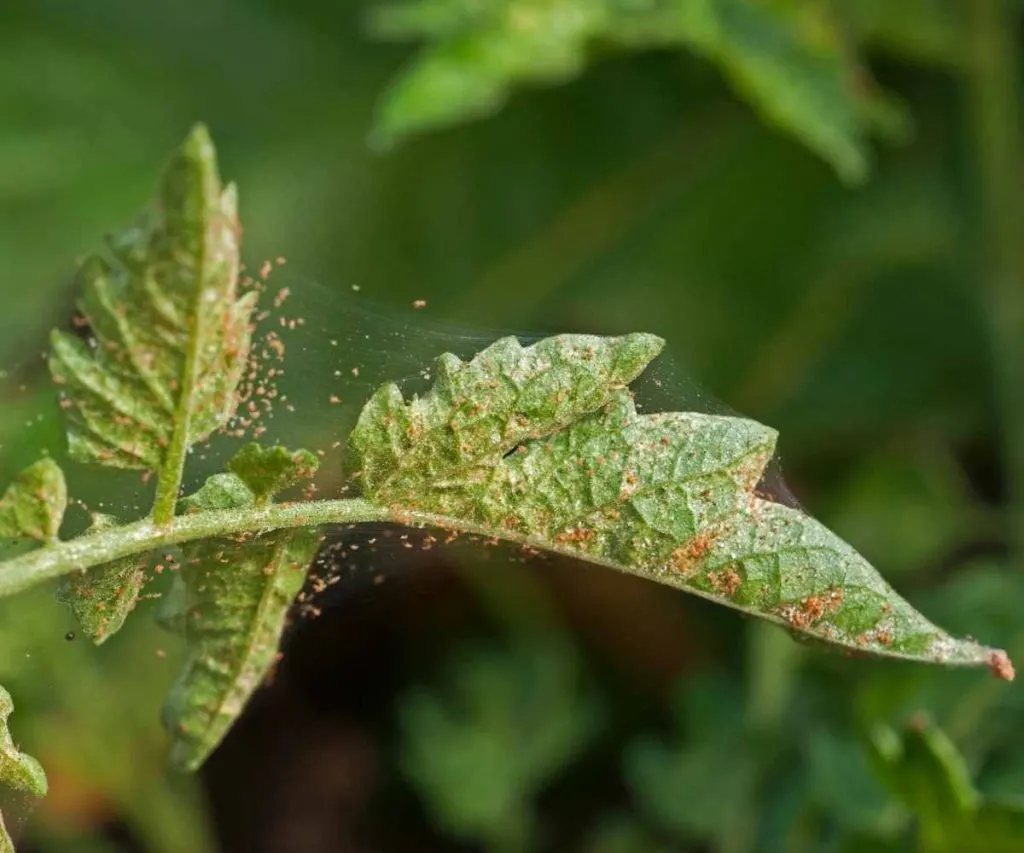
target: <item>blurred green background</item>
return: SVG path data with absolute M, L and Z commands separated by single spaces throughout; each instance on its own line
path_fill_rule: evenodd
M 406 322 L 412 300 L 427 299 L 429 318 L 476 328 L 655 332 L 668 339 L 681 372 L 727 406 L 778 428 L 785 480 L 803 505 L 865 554 L 909 598 L 939 624 L 1024 656 L 1024 154 L 1020 119 L 1021 2 L 1007 0 L 424 0 L 384 12 L 368 3 L 309 0 L 177 0 L 169 2 L 18 0 L 0 5 L 0 367 L 0 483 L 62 439 L 40 358 L 51 326 L 69 324 L 74 262 L 148 200 L 165 157 L 197 119 L 211 126 L 225 175 L 239 184 L 248 263 L 283 255 L 323 306 L 353 287 Z M 391 583 L 358 586 L 294 632 L 272 687 L 262 693 L 198 780 L 167 775 L 158 705 L 174 674 L 176 644 L 140 617 L 100 652 L 62 638 L 72 623 L 47 589 L 0 603 L 0 679 L 16 698 L 15 737 L 47 766 L 53 791 L 22 827 L 25 849 L 44 851 L 589 851 L 593 853 L 1024 849 L 1024 822 L 1009 817 L 988 835 L 954 835 L 941 792 L 891 781 L 879 756 L 894 733 L 931 718 L 949 736 L 985 802 L 1024 797 L 1024 692 L 977 674 L 845 659 L 798 647 L 784 634 L 626 576 L 554 562 L 528 566 L 463 549 L 417 559 Z M 107 500 L 129 508 L 128 487 Z

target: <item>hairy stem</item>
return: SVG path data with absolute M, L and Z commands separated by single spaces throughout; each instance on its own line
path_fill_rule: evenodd
M 282 504 L 205 512 L 176 516 L 163 525 L 150 518 L 120 527 L 108 528 L 67 541 L 55 543 L 0 563 L 0 597 L 16 593 L 42 582 L 76 571 L 83 571 L 120 558 L 146 553 L 155 549 L 204 538 L 261 533 L 277 529 L 316 526 L 335 523 L 359 523 L 391 520 L 394 514 L 387 508 L 375 506 L 361 499 L 349 499 Z
M 583 555 L 572 545 L 553 542 L 544 537 L 528 535 L 444 515 L 375 504 L 358 498 L 278 504 L 201 512 L 177 516 L 162 526 L 150 518 L 120 527 L 104 528 L 69 541 L 57 542 L 0 563 L 0 597 L 20 592 L 33 586 L 76 571 L 83 571 L 129 556 L 150 554 L 153 550 L 205 538 L 232 537 L 244 538 L 280 529 L 385 522 L 413 527 L 433 527 L 455 534 L 469 534 L 484 537 L 491 542 L 502 541 L 573 558 L 622 571 L 624 566 L 592 554 Z M 733 601 L 724 601 L 709 592 L 687 585 L 682 576 L 648 567 L 635 567 L 635 574 L 685 589 L 691 593 L 780 625 L 792 627 L 783 615 Z M 973 645 L 954 654 L 944 653 L 935 661 L 951 666 L 993 666 L 993 661 L 1006 654 L 983 646 Z M 897 659 L 920 660 L 920 654 L 874 649 L 873 655 Z

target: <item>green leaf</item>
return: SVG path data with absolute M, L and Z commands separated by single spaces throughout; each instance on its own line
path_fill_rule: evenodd
M 172 689 L 165 706 L 164 720 L 173 738 L 171 764 L 183 770 L 196 770 L 218 745 L 273 666 L 289 608 L 301 588 L 320 541 L 317 531 L 299 530 L 264 535 L 246 542 L 224 539 L 185 548 L 186 611 L 183 626 L 188 648 L 184 670 Z
M 348 442 L 351 463 L 367 499 L 390 506 L 399 521 L 403 511 L 424 511 L 475 523 L 489 533 L 597 562 L 674 586 L 783 625 L 801 635 L 855 651 L 939 663 L 988 666 L 1004 677 L 1013 677 L 1006 654 L 949 637 L 900 598 L 859 554 L 819 523 L 796 510 L 761 498 L 755 488 L 774 449 L 775 431 L 747 419 L 688 413 L 638 414 L 625 387 L 660 350 L 661 340 L 645 335 L 605 338 L 567 335 L 550 338 L 525 349 L 510 337 L 497 342 L 467 364 L 447 353 L 437 360 L 435 385 L 425 396 L 406 402 L 395 385 L 385 385 L 368 401 Z
M 129 614 L 135 607 L 145 579 L 144 567 L 147 557 L 131 556 L 98 567 L 82 574 L 64 576 L 57 588 L 57 598 L 70 607 L 84 633 L 98 646 L 120 630 Z M 93 514 L 90 532 L 95 532 L 117 526 L 117 520 L 107 515 Z
M 377 9 L 370 23 L 380 37 L 424 40 L 428 43 L 391 85 L 380 104 L 375 130 L 376 140 L 387 144 L 415 132 L 448 125 L 497 112 L 517 85 L 561 82 L 581 73 L 596 46 L 635 50 L 670 47 L 684 47 L 717 65 L 740 92 L 768 121 L 796 137 L 830 163 L 845 180 L 859 180 L 868 169 L 865 138 L 871 125 L 906 124 L 874 87 L 854 55 L 844 27 L 832 5 L 752 0 L 653 0 L 641 3 L 624 0 L 504 0 L 478 4 L 465 0 L 416 0 Z
M 977 807 L 978 797 L 966 765 L 955 746 L 942 731 L 925 719 L 918 719 L 899 737 L 889 729 L 876 730 L 871 743 L 876 772 L 890 793 L 906 805 L 926 825 L 939 827 L 961 820 Z
M 0 497 L 0 539 L 30 539 L 43 542 L 56 539 L 67 504 L 67 491 L 63 472 L 53 460 L 46 457 L 23 470 Z
M 788 132 L 832 164 L 844 181 L 861 181 L 867 174 L 865 143 L 867 123 L 861 120 L 869 114 L 854 87 L 858 70 L 847 55 L 841 36 L 833 21 L 819 15 L 806 4 L 765 3 L 758 0 L 676 0 L 681 39 L 699 53 L 720 66 L 741 95 L 751 102 L 767 121 Z
M 435 505 L 452 477 L 453 496 L 464 495 L 467 488 L 482 487 L 497 461 L 521 442 L 548 434 L 605 405 L 616 391 L 636 377 L 665 344 L 654 335 L 633 335 L 615 339 L 568 335 L 550 338 L 524 349 L 513 336 L 495 342 L 467 364 L 447 352 L 436 359 L 434 388 L 423 398 L 406 405 L 398 386 L 391 383 L 380 388 L 365 405 L 348 444 L 351 464 L 359 468 L 359 480 L 368 493 L 385 502 L 413 501 L 422 496 Z M 475 484 L 462 482 L 469 475 Z
M 386 145 L 410 133 L 489 115 L 503 106 L 514 86 L 521 83 L 561 82 L 579 74 L 585 65 L 587 43 L 608 29 L 608 5 L 600 0 L 563 0 L 554 3 L 531 0 L 511 0 L 487 4 L 472 4 L 459 0 L 422 0 L 402 6 L 386 6 L 375 14 L 371 28 L 384 37 L 423 35 L 434 41 L 391 85 L 378 112 L 374 137 Z
M 242 448 L 228 464 L 229 471 L 239 477 L 254 494 L 256 503 L 263 503 L 273 495 L 314 475 L 319 465 L 316 454 L 305 450 L 291 452 L 280 446 L 265 448 L 254 442 Z
M 255 495 L 242 479 L 233 473 L 220 473 L 212 476 L 194 493 L 178 502 L 178 513 L 191 513 L 243 507 L 256 502 Z
M 982 803 L 977 810 L 968 836 L 963 839 L 962 850 L 983 850 L 987 853 L 1015 853 L 1020 850 L 1024 839 L 1024 801 L 1018 799 L 1014 801 L 1001 801 L 989 800 Z
M 727 684 L 712 678 L 689 680 L 679 688 L 679 723 L 685 724 L 686 736 L 669 743 L 647 737 L 631 745 L 625 757 L 625 772 L 628 783 L 644 813 L 680 840 L 708 840 L 715 848 L 727 849 L 741 827 L 752 825 L 757 812 L 757 787 L 763 764 L 756 742 L 745 729 L 743 718 L 743 697 Z
M 914 814 L 919 824 L 919 849 L 925 853 L 957 853 L 976 850 L 988 853 L 1011 853 L 1020 849 L 1024 834 L 1024 801 L 984 800 L 975 787 L 962 756 L 947 736 L 924 717 L 914 720 L 901 736 L 887 728 L 880 728 L 874 733 L 870 746 L 876 774 L 891 794 Z
M 439 690 L 416 690 L 403 698 L 400 710 L 403 769 L 439 825 L 459 839 L 483 844 L 486 849 L 519 850 L 533 849 L 531 842 L 536 826 L 532 800 L 598 734 L 603 719 L 598 701 L 581 684 L 581 663 L 573 648 L 559 642 L 538 644 L 521 639 L 508 648 L 469 647 L 455 658 Z
M 165 704 L 164 720 L 173 737 L 171 763 L 182 770 L 194 770 L 215 749 L 274 664 L 289 608 L 302 586 L 321 539 L 315 528 L 281 531 L 251 538 L 202 540 L 183 546 L 184 568 L 163 614 L 164 625 L 184 634 L 188 650 L 184 667 Z M 257 504 L 256 496 L 237 473 L 212 476 L 197 492 L 179 503 L 183 512 L 238 508 Z M 295 467 L 250 465 L 255 460 L 280 456 L 272 451 L 265 454 L 246 446 L 228 465 L 247 474 L 262 489 L 297 481 L 299 469 L 308 477 L 316 471 L 315 457 L 305 451 L 284 454 L 296 463 Z
M 162 628 L 174 634 L 184 636 L 187 610 L 188 606 L 188 593 L 186 585 L 180 573 L 173 576 L 170 586 L 161 598 L 155 618 L 158 625 Z
M 45 772 L 37 760 L 17 749 L 8 727 L 8 719 L 14 708 L 10 694 L 0 685 L 0 789 L 6 789 L 36 798 L 45 797 L 48 787 Z M 0 813 L 0 853 L 13 852 L 14 848 L 5 828 L 2 813 Z
M 82 265 L 78 275 L 83 294 L 80 307 L 91 336 L 89 344 L 72 334 L 55 331 L 49 365 L 55 381 L 62 386 L 70 453 L 75 460 L 125 468 L 162 471 L 166 464 L 180 469 L 186 448 L 225 424 L 236 408 L 236 388 L 247 361 L 250 342 L 249 319 L 257 298 L 255 292 L 238 297 L 239 239 L 235 189 L 221 187 L 212 143 L 205 128 L 197 125 L 164 172 L 156 205 L 133 227 L 111 241 L 111 257 L 90 256 Z

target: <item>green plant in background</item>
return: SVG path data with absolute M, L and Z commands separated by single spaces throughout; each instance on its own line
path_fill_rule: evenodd
M 1019 849 L 1021 839 L 1024 835 L 1024 799 L 1009 800 L 985 797 L 976 789 L 963 759 L 947 736 L 926 719 L 914 719 L 901 735 L 884 726 L 875 732 L 871 741 L 871 750 L 878 777 L 893 798 L 911 812 L 917 823 L 917 849 L 922 853 L 948 853 L 971 850 L 1005 853 Z
M 761 745 L 746 724 L 746 702 L 727 684 L 707 679 L 695 683 L 679 684 L 675 701 L 675 721 L 689 736 L 674 743 L 643 737 L 630 746 L 624 757 L 624 772 L 639 807 L 652 823 L 680 841 L 705 841 L 721 852 L 748 849 L 755 832 L 756 801 L 764 770 Z
M 549 677 L 564 664 L 541 649 L 491 656 L 474 647 L 457 651 L 445 682 L 429 690 L 419 689 L 402 699 L 405 771 L 439 826 L 456 839 L 481 841 L 486 850 L 542 849 L 543 826 L 533 815 L 555 772 L 568 773 L 587 751 L 588 738 L 582 736 L 603 701 L 599 693 L 577 693 L 575 671 L 555 681 Z M 683 680 L 677 684 L 675 720 L 681 732 L 677 743 L 642 735 L 624 749 L 622 770 L 632 792 L 636 812 L 616 815 L 599 823 L 586 845 L 594 853 L 686 850 L 695 842 L 717 851 L 802 849 L 806 843 L 792 833 L 775 847 L 763 824 L 764 802 L 792 812 L 795 804 L 771 790 L 772 758 L 770 741 L 749 724 L 748 704 L 722 677 Z M 827 802 L 829 815 L 841 816 L 842 830 L 833 849 L 947 853 L 971 851 L 1015 852 L 1024 836 L 1024 799 L 989 797 L 978 792 L 961 754 L 941 730 L 918 714 L 900 733 L 881 723 L 857 744 L 819 735 L 811 745 L 812 789 L 802 794 L 797 811 Z M 542 719 L 546 724 L 544 743 L 554 748 L 552 763 L 523 748 Z M 562 636 L 553 647 L 572 652 L 571 639 Z M 504 772 L 487 774 L 483 768 L 503 768 Z
M 153 508 L 143 521 L 96 519 L 84 534 L 59 540 L 68 494 L 57 463 L 44 459 L 22 472 L 0 499 L 0 535 L 38 545 L 0 563 L 0 593 L 10 595 L 52 578 L 84 575 L 60 588 L 92 639 L 100 644 L 122 625 L 146 580 L 146 559 L 157 548 L 180 545 L 188 560 L 177 584 L 185 612 L 163 615 L 186 636 L 186 665 L 165 709 L 175 765 L 194 770 L 217 745 L 272 665 L 288 608 L 299 590 L 325 524 L 388 521 L 480 533 L 602 564 L 686 590 L 853 652 L 944 664 L 987 667 L 1004 679 L 1014 675 L 1006 653 L 950 637 L 914 610 L 848 545 L 805 514 L 765 499 L 756 489 L 774 449 L 775 431 L 743 418 L 677 413 L 637 414 L 627 387 L 660 351 L 664 342 L 652 335 L 550 337 L 524 349 L 515 338 L 502 338 L 466 363 L 447 353 L 436 360 L 433 388 L 407 402 L 396 385 L 386 384 L 367 402 L 347 444 L 350 477 L 363 493 L 360 498 L 274 503 L 275 494 L 312 476 L 318 466 L 315 454 L 250 443 L 194 494 L 180 498 L 185 462 L 191 449 L 233 422 L 250 356 L 250 321 L 259 291 L 240 292 L 235 191 L 220 185 L 212 144 L 204 128 L 195 128 L 164 173 L 157 204 L 136 226 L 110 243 L 111 259 L 88 258 L 81 266 L 82 312 L 92 332 L 88 343 L 66 333 L 54 333 L 50 367 L 68 417 L 68 453 L 79 462 L 145 471 L 157 479 Z M 548 773 L 554 760 L 542 753 L 535 768 L 523 773 Z M 640 775 L 663 772 L 643 758 Z
M 830 162 L 845 180 L 862 180 L 867 174 L 866 136 L 873 129 L 894 130 L 904 121 L 901 113 L 875 86 L 848 35 L 842 4 L 788 0 L 764 3 L 751 0 L 505 0 L 481 4 L 465 0 L 417 0 L 377 8 L 371 20 L 372 31 L 382 37 L 426 40 L 429 44 L 393 83 L 380 106 L 375 133 L 384 142 L 418 131 L 497 112 L 517 84 L 564 81 L 581 73 L 591 54 L 600 48 L 624 50 L 682 47 L 721 67 L 736 89 L 770 121 L 793 135 Z
M 520 637 L 506 648 L 469 647 L 452 661 L 441 691 L 418 689 L 401 699 L 403 770 L 446 832 L 462 840 L 478 843 L 494 853 L 536 850 L 541 841 L 533 800 L 601 733 L 603 714 L 594 693 L 581 685 L 582 662 L 570 642 L 534 643 Z

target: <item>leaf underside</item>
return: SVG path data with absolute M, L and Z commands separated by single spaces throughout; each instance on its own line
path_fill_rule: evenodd
M 148 555 L 133 555 L 94 568 L 83 574 L 66 575 L 59 585 L 56 593 L 58 600 L 68 605 L 84 633 L 99 646 L 119 630 L 136 605 L 145 579 L 144 568 Z M 116 520 L 108 516 L 96 514 L 89 532 L 96 532 L 115 526 Z
M 90 335 L 88 344 L 75 335 L 54 331 L 49 369 L 63 392 L 62 403 L 68 418 L 69 453 L 75 460 L 122 468 L 159 470 L 177 429 L 189 445 L 201 440 L 226 422 L 236 407 L 235 391 L 248 357 L 250 340 L 249 321 L 257 294 L 237 295 L 239 236 L 235 190 L 221 188 L 213 148 L 205 129 L 197 128 L 175 155 L 164 174 L 157 205 L 132 228 L 110 241 L 111 259 L 89 256 L 79 269 L 82 323 Z
M 1006 654 L 951 637 L 919 614 L 852 548 L 813 518 L 760 496 L 756 487 L 775 448 L 776 431 L 748 419 L 689 413 L 638 414 L 626 386 L 661 349 L 661 341 L 645 334 L 608 338 L 565 335 L 523 349 L 513 337 L 500 340 L 466 364 L 448 353 L 438 358 L 435 385 L 425 396 L 406 402 L 395 385 L 385 385 L 367 402 L 349 442 L 350 467 L 368 499 L 391 506 L 397 518 L 413 510 L 471 522 L 489 534 L 568 554 L 665 583 L 786 626 L 798 635 L 860 652 L 946 664 L 987 665 L 1004 677 L 1013 677 Z
M 45 457 L 22 471 L 0 496 L 0 539 L 47 541 L 56 540 L 67 504 L 67 490 L 63 472 L 53 460 Z
M 170 763 L 182 770 L 196 770 L 219 743 L 274 664 L 289 608 L 301 589 L 321 539 L 315 528 L 280 531 L 250 538 L 201 540 L 182 547 L 184 562 L 172 593 L 176 600 L 160 614 L 163 625 L 184 634 L 187 649 L 185 665 L 164 706 L 164 720 L 173 738 Z M 291 453 L 280 448 L 258 449 L 251 445 L 241 450 L 228 465 L 232 472 L 212 476 L 200 490 L 180 502 L 183 512 L 236 508 L 255 505 L 259 496 L 267 500 L 275 490 L 313 475 L 317 458 L 305 451 Z M 255 484 L 268 490 L 258 495 L 246 484 Z
M 184 669 L 166 701 L 164 720 L 174 739 L 171 754 L 172 765 L 184 770 L 196 770 L 224 737 L 274 663 L 287 612 L 301 588 L 320 540 L 316 531 L 302 530 L 268 534 L 241 545 L 235 540 L 215 540 L 185 550 L 186 560 L 196 563 L 185 568 L 186 610 L 182 624 L 189 651 Z

